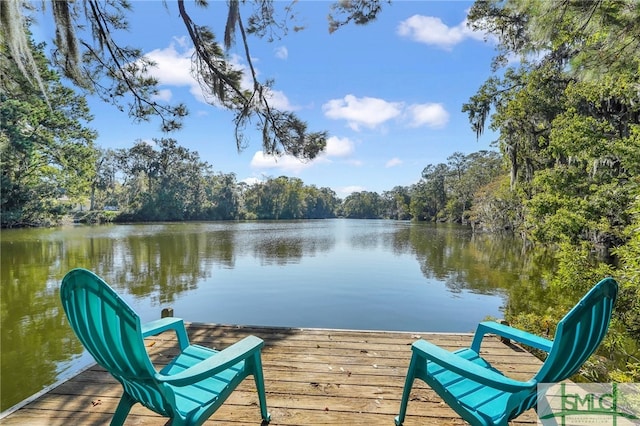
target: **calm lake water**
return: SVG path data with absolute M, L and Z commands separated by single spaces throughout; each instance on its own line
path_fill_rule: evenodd
M 329 220 L 284 222 L 231 222 L 87 226 L 52 229 L 3 230 L 0 244 L 1 324 L 1 411 L 6 409 L 91 362 L 69 327 L 59 301 L 58 286 L 65 273 L 76 266 L 91 269 L 111 284 L 145 321 L 159 318 L 162 307 L 173 307 L 175 315 L 189 321 L 228 324 L 415 331 L 470 332 L 485 317 L 503 317 L 505 309 L 517 309 L 519 288 L 539 285 L 546 265 L 523 252 L 521 241 L 511 238 L 473 234 L 466 227 L 392 221 L 335 219 Z

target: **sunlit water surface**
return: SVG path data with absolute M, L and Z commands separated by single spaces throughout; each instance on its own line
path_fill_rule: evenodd
M 172 307 L 175 315 L 189 321 L 224 324 L 445 332 L 469 332 L 486 317 L 502 317 L 508 289 L 519 278 L 524 262 L 520 244 L 514 239 L 475 236 L 465 227 L 378 220 L 334 220 L 283 222 L 231 222 L 89 226 L 28 230 L 2 230 L 1 247 L 1 294 L 2 320 L 1 407 L 2 411 L 91 362 L 67 324 L 59 301 L 58 286 L 66 271 L 80 266 L 94 271 L 112 285 L 145 321 L 159 318 L 162 307 Z

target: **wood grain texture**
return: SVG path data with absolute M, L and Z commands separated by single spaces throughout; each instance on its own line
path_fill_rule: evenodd
M 229 326 L 193 323 L 187 326 L 191 343 L 221 349 L 248 335 L 255 335 L 266 341 L 262 354 L 268 407 L 272 418 L 270 425 L 392 425 L 399 408 L 403 383 L 411 355 L 410 344 L 420 337 L 450 350 L 470 346 L 472 335 L 413 332 L 398 332 Z M 94 366 L 58 386 L 1 420 L 0 425 L 97 425 L 108 424 L 121 396 L 121 386 L 100 367 Z M 422 425 L 466 425 L 428 386 L 418 380 L 412 392 L 405 426 Z M 539 368 L 542 362 L 518 346 L 505 344 L 493 336 L 487 336 L 482 347 L 483 356 L 509 377 L 527 381 Z M 260 416 L 255 386 L 250 378 L 244 381 L 227 401 L 205 424 L 260 425 Z M 165 364 L 177 352 L 175 334 L 166 333 L 146 339 L 148 351 L 156 367 Z M 127 419 L 126 425 L 166 425 L 168 420 L 136 404 Z M 536 415 L 529 410 L 510 425 L 536 425 Z

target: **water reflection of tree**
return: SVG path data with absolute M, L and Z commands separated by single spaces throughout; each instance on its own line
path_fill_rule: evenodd
M 525 251 L 522 241 L 515 237 L 506 235 L 474 234 L 463 227 L 442 225 L 413 226 L 401 232 L 404 234 L 409 233 L 409 240 L 419 262 L 422 272 L 426 278 L 434 278 L 444 282 L 451 291 L 458 292 L 466 290 L 483 294 L 507 293 L 507 309 L 524 310 L 528 304 L 537 303 L 543 298 L 541 293 L 544 289 L 543 274 L 550 269 L 550 259 L 542 252 Z M 398 235 L 398 241 L 406 241 L 406 235 Z
M 353 234 L 350 235 L 348 239 L 350 246 L 360 250 L 365 249 L 369 250 L 382 247 L 386 250 L 390 248 L 396 254 L 403 254 L 409 252 L 408 230 L 410 222 L 387 221 L 367 220 L 363 222 L 366 226 L 358 227 L 354 226 L 352 230 Z
M 345 222 L 333 222 L 338 227 L 334 229 L 323 222 L 301 222 L 297 224 L 250 225 L 170 224 L 83 228 L 61 231 L 18 231 L 27 238 L 3 238 L 1 244 L 0 293 L 2 345 L 1 382 L 2 410 L 56 381 L 56 366 L 82 353 L 83 349 L 68 325 L 58 299 L 58 285 L 64 274 L 72 268 L 83 267 L 93 270 L 121 293 L 129 293 L 164 307 L 186 292 L 195 290 L 200 282 L 211 277 L 217 266 L 234 268 L 239 257 L 252 254 L 264 264 L 290 264 L 332 249 L 341 231 L 347 232 L 349 245 L 354 248 L 392 247 L 395 254 L 414 253 L 425 277 L 443 281 L 453 292 L 466 290 L 482 293 L 501 291 L 507 294 L 506 309 L 510 312 L 531 312 L 545 300 L 543 274 L 550 270 L 549 261 L 542 253 L 525 253 L 517 239 L 499 238 L 487 235 L 473 235 L 464 228 L 457 226 L 399 223 L 368 222 L 356 231 L 351 224 L 343 229 Z
M 62 260 L 63 245 L 58 242 L 32 239 L 34 240 L 13 241 L 8 244 L 2 243 L 0 250 L 2 254 L 2 266 L 0 270 L 1 341 L 2 359 L 0 366 L 0 391 L 1 399 L 0 410 L 4 410 L 41 390 L 42 386 L 54 383 L 57 378 L 57 363 L 69 360 L 71 356 L 79 354 L 84 350 L 66 323 L 66 318 L 60 306 L 57 285 L 49 281 L 51 270 Z
M 213 263 L 234 268 L 235 258 L 234 229 L 211 232 L 193 225 L 185 226 L 169 226 L 168 232 L 160 232 L 135 234 L 135 226 L 118 239 L 104 232 L 104 228 L 86 229 L 50 232 L 39 230 L 38 238 L 26 238 L 2 243 L 2 267 L 0 273 L 2 336 L 1 390 L 3 411 L 57 380 L 58 364 L 69 361 L 83 352 L 83 347 L 73 333 L 60 306 L 58 289 L 60 281 L 66 272 L 77 267 L 84 267 L 95 272 L 121 293 L 129 293 L 141 298 L 151 298 L 153 302 L 162 305 L 172 302 L 182 293 L 196 289 L 199 282 L 211 275 Z
M 212 275 L 213 265 L 221 265 L 231 268 L 235 266 L 234 239 L 233 229 L 209 232 L 204 229 L 184 226 L 168 232 L 140 235 L 131 235 L 120 241 L 115 242 L 112 252 L 116 254 L 112 266 L 112 281 L 126 287 L 127 291 L 137 297 L 151 298 L 152 302 L 161 306 L 174 302 L 180 294 L 194 290 L 198 287 L 198 283 Z
M 304 257 L 311 257 L 316 255 L 320 252 L 328 252 L 335 243 L 333 236 L 307 235 L 301 235 L 302 229 L 297 236 L 271 236 L 264 238 L 257 238 L 254 242 L 252 251 L 255 257 L 261 261 L 261 265 L 283 265 L 295 263 L 299 263 Z

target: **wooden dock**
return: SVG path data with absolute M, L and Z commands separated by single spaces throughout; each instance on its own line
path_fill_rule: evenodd
M 411 355 L 410 344 L 418 338 L 426 339 L 450 350 L 470 345 L 472 334 L 454 334 L 249 327 L 190 324 L 188 330 L 191 341 L 206 346 L 221 349 L 250 334 L 264 338 L 263 361 L 268 407 L 272 418 L 271 425 L 393 425 L 398 411 L 404 378 Z M 93 366 L 0 420 L 0 425 L 99 425 L 108 424 L 120 398 L 122 386 L 99 366 Z M 421 381 L 416 381 L 409 404 L 405 425 L 462 425 L 466 424 Z M 539 369 L 541 361 L 517 346 L 504 344 L 492 336 L 486 336 L 482 354 L 499 369 L 515 379 L 527 380 Z M 260 425 L 260 417 L 253 379 L 244 382 L 206 424 Z M 166 333 L 146 340 L 153 363 L 160 366 L 176 352 L 174 335 Z M 125 425 L 165 425 L 168 421 L 136 403 Z M 515 420 L 512 425 L 535 425 L 537 418 L 532 410 Z

